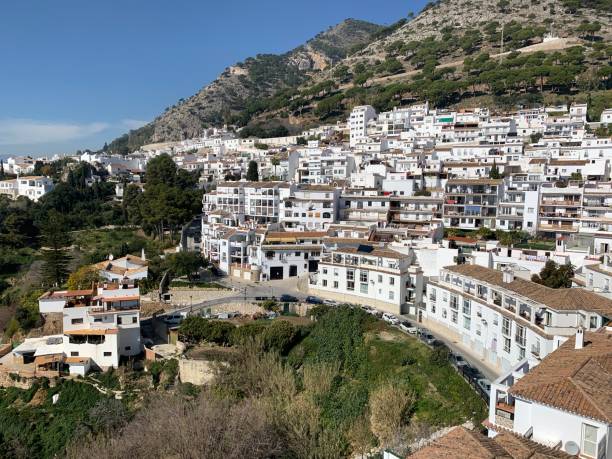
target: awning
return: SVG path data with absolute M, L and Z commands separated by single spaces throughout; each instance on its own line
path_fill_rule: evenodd
M 42 365 L 50 363 L 61 362 L 62 362 L 64 358 L 64 354 L 63 353 L 59 353 L 57 354 L 51 354 L 40 356 L 35 357 L 34 362 L 37 365 Z
M 119 329 L 81 329 L 79 330 L 74 330 L 64 331 L 64 335 L 90 335 L 99 336 L 113 334 L 117 334 Z

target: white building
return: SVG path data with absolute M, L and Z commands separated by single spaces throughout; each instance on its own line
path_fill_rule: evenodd
M 350 131 L 350 147 L 356 147 L 357 143 L 366 139 L 367 137 L 367 126 L 369 121 L 376 119 L 376 110 L 371 106 L 367 105 L 365 106 L 358 106 L 353 109 L 347 121 Z
M 608 327 L 592 332 L 577 331 L 576 335 L 539 363 L 527 360 L 523 360 L 491 384 L 489 415 L 484 424 L 489 430 L 489 436 L 494 438 L 501 433 L 508 432 L 546 446 L 583 458 L 599 459 L 612 457 L 612 413 L 610 403 L 612 380 L 612 331 Z
M 427 286 L 426 309 L 419 312 L 419 318 L 443 325 L 456 334 L 458 339 L 492 364 L 506 371 L 527 357 L 544 358 L 581 326 L 591 330 L 599 328 L 612 317 L 612 300 L 600 296 L 582 289 L 553 289 L 516 277 L 510 270 L 500 271 L 480 266 L 464 264 L 441 269 L 438 279 L 431 279 Z
M 25 176 L 10 180 L 0 181 L 0 195 L 5 195 L 14 200 L 22 196 L 26 197 L 35 202 L 49 192 L 53 190 L 54 186 L 53 182 L 50 178 L 42 176 Z
M 419 266 L 415 264 L 416 259 L 413 253 L 408 255 L 391 250 L 363 244 L 356 247 L 339 248 L 322 256 L 317 274 L 310 279 L 310 290 L 316 294 L 342 302 L 344 301 L 371 305 L 378 309 L 396 314 L 405 313 L 411 308 L 416 308 L 422 302 L 423 276 Z

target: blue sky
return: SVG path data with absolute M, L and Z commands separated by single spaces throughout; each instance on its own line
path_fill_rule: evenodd
M 36 154 L 70 152 L 80 148 L 99 148 L 104 142 L 145 123 L 182 97 L 188 97 L 212 80 L 227 66 L 254 54 L 284 52 L 302 43 L 320 31 L 349 17 L 385 24 L 389 24 L 422 7 L 426 1 L 386 0 L 310 0 L 306 1 L 276 0 L 105 0 L 99 1 L 67 0 L 4 1 L 0 12 L 0 154 Z

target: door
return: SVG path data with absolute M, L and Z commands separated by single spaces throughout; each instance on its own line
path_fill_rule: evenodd
M 289 270 L 289 277 L 293 277 L 297 276 L 297 266 L 295 265 L 290 265 Z
M 278 280 L 283 279 L 283 267 L 271 267 L 270 270 L 270 279 L 273 280 Z

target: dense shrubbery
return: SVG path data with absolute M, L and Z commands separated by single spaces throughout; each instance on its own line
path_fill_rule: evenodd
M 128 414 L 122 402 L 109 399 L 88 384 L 70 381 L 66 381 L 53 388 L 36 384 L 27 391 L 16 389 L 0 389 L 0 457 L 27 457 L 48 458 L 62 456 L 66 444 L 73 438 L 81 441 L 91 433 L 109 432 L 122 425 L 127 421 Z M 54 393 L 59 393 L 59 401 L 53 405 L 51 398 Z M 34 403 L 34 396 L 42 398 Z

